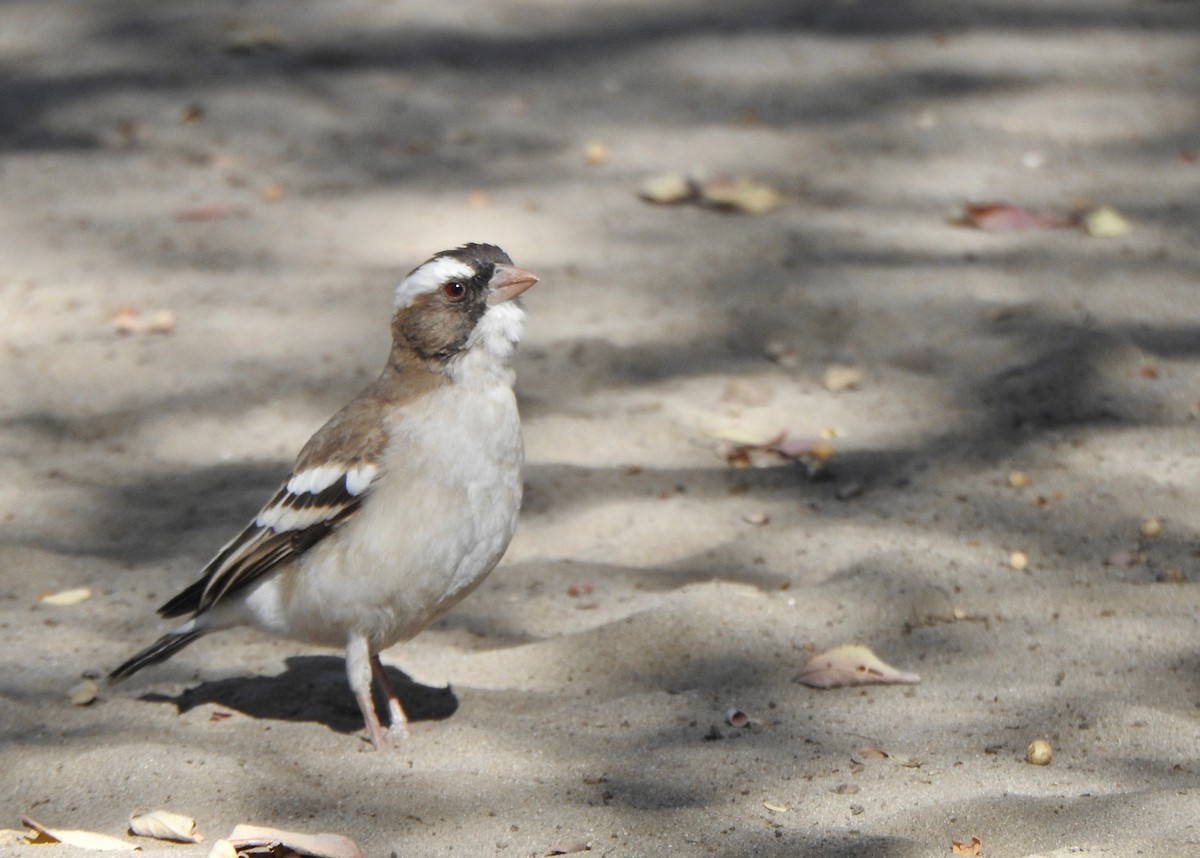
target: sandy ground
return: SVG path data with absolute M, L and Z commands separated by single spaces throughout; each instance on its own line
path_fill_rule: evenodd
M 1200 855 L 1200 439 L 1200 4 L 1186 0 L 973 2 L 377 2 L 13 0 L 0 6 L 0 768 L 0 829 L 21 819 L 122 835 L 129 812 L 163 807 L 194 816 L 211 840 L 241 822 L 352 836 L 367 855 L 537 855 L 581 839 L 599 856 L 936 856 L 978 835 L 986 857 Z M 370 753 L 337 655 L 237 631 L 210 638 L 83 708 L 67 698 L 81 676 L 99 676 L 163 630 L 152 609 L 183 585 L 274 489 L 303 440 L 374 373 L 385 352 L 391 287 L 429 253 L 469 240 L 493 241 L 544 279 L 526 298 L 531 323 L 517 365 L 529 460 L 522 526 L 503 564 L 476 594 L 416 641 L 385 654 L 420 722 L 396 755 Z M 751 176 L 780 189 L 784 205 L 760 217 L 638 200 L 642 180 L 674 170 Z M 1076 229 L 988 233 L 951 223 L 964 201 L 1006 200 L 1062 212 L 1111 204 L 1133 224 L 1127 235 L 1095 239 Z M 813 651 L 853 641 L 922 676 L 921 685 L 816 691 L 791 680 Z M 821 479 L 792 462 L 734 469 L 718 454 L 715 434 L 787 431 L 835 449 Z M 118 336 L 109 321 L 121 306 L 176 314 L 173 333 Z M 835 363 L 862 371 L 858 390 L 830 390 L 822 381 Z M 38 594 L 87 586 L 89 601 L 55 608 Z M 1024 748 L 1039 737 L 1054 745 L 1052 766 L 1028 766 Z M 4 856 L 71 855 L 71 848 L 5 843 Z M 146 854 L 205 856 L 209 847 L 142 842 Z M 738 730 L 723 723 L 732 706 L 766 723 Z M 609 148 L 605 164 L 584 158 L 593 143 Z

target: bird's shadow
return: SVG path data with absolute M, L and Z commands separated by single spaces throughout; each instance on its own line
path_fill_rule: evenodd
M 363 720 L 346 680 L 344 661 L 341 657 L 322 655 L 318 656 L 294 656 L 286 659 L 286 670 L 275 676 L 241 676 L 202 683 L 175 696 L 156 693 L 145 694 L 140 699 L 147 701 L 173 703 L 180 714 L 205 704 L 214 704 L 258 719 L 320 723 L 338 732 L 351 733 L 363 729 Z M 407 715 L 410 722 L 447 719 L 458 709 L 458 699 L 449 686 L 442 688 L 421 685 L 396 668 L 385 665 L 385 672 Z M 376 692 L 376 707 L 385 725 L 387 717 L 386 706 Z

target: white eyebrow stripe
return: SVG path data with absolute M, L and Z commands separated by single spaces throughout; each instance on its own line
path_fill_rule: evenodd
M 476 274 L 475 270 L 465 263 L 455 258 L 442 256 L 431 260 L 423 264 L 406 277 L 397 287 L 394 297 L 394 310 L 409 306 L 417 296 L 437 289 L 442 283 L 454 280 L 471 280 Z

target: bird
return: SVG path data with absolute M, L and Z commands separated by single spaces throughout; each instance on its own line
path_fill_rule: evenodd
M 522 495 L 523 442 L 514 386 L 513 356 L 525 329 L 525 312 L 518 297 L 539 280 L 494 244 L 470 243 L 438 253 L 411 271 L 394 290 L 390 353 L 380 375 L 322 426 L 301 449 L 286 480 L 252 521 L 214 555 L 197 580 L 159 608 L 162 617 L 188 619 L 111 671 L 112 683 L 168 658 L 206 634 L 247 625 L 304 643 L 345 649 L 346 674 L 374 749 L 386 752 L 408 733 L 407 715 L 384 673 L 379 652 L 415 636 L 474 590 L 501 560 L 515 531 Z M 381 725 L 372 696 L 372 676 L 387 703 L 389 726 Z

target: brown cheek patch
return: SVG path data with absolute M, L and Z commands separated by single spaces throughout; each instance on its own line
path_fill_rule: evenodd
M 408 344 L 421 356 L 428 358 L 454 353 L 461 350 L 478 320 L 486 310 L 486 301 L 472 291 L 464 301 L 451 304 L 438 294 L 422 295 L 406 310 L 398 315 L 395 321 L 394 333 L 397 339 Z

